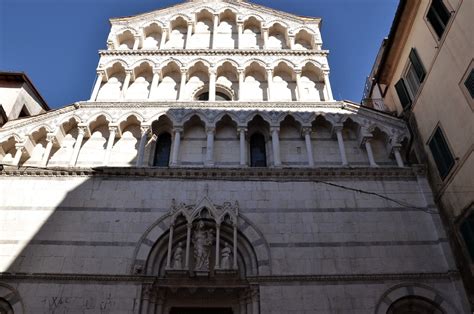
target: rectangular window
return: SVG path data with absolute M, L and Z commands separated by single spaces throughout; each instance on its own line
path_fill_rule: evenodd
M 444 136 L 439 126 L 435 132 L 429 143 L 429 145 L 431 152 L 436 164 L 441 178 L 444 179 L 448 174 L 454 165 L 454 159 L 452 154 L 448 146 Z
M 474 261 L 474 214 L 471 214 L 461 225 L 460 230 L 467 249 L 472 261 Z
M 470 73 L 466 79 L 464 83 L 464 85 L 466 88 L 468 92 L 472 99 L 474 99 L 474 69 L 472 69 Z
M 425 69 L 421 61 L 415 48 L 412 48 L 410 52 L 407 67 L 403 76 L 395 85 L 396 90 L 401 103 L 404 109 L 411 105 L 416 96 L 418 90 L 426 75 Z
M 451 14 L 446 7 L 442 0 L 432 0 L 431 4 L 426 17 L 436 33 L 439 39 L 441 38 L 448 23 L 450 18 Z

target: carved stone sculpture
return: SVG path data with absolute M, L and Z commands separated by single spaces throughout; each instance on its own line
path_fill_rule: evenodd
M 230 248 L 228 243 L 226 242 L 221 252 L 221 260 L 220 269 L 229 269 L 231 268 L 232 252 L 231 248 Z
M 180 242 L 174 252 L 173 257 L 172 264 L 172 268 L 178 270 L 183 268 L 183 253 L 182 242 Z
M 193 236 L 194 254 L 195 265 L 194 269 L 197 271 L 209 271 L 209 259 L 211 247 L 213 243 L 214 237 L 211 230 L 206 230 L 204 222 L 200 221 L 198 224 Z

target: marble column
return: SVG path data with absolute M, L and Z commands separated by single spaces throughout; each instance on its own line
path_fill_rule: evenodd
M 340 155 L 343 167 L 348 165 L 347 157 L 345 149 L 344 142 L 342 134 L 342 126 L 336 126 L 335 129 L 335 131 L 338 143 Z
M 240 166 L 243 167 L 247 166 L 247 160 L 246 141 L 245 136 L 247 129 L 244 127 L 240 127 L 239 129 L 238 127 L 240 146 Z
M 158 69 L 154 69 L 153 74 L 153 78 L 151 83 L 149 92 L 148 99 L 151 99 L 156 97 L 156 91 L 158 87 L 160 76 L 159 71 Z
M 393 153 L 397 163 L 398 167 L 402 167 L 401 168 L 405 167 L 403 159 L 400 152 L 400 147 L 398 146 L 394 146 L 392 149 Z
M 181 69 L 181 77 L 179 93 L 179 99 L 180 101 L 184 101 L 186 93 L 186 87 L 187 73 L 187 69 Z
M 262 30 L 264 42 L 263 45 L 263 49 L 268 49 L 269 33 L 269 29 L 267 28 L 263 28 Z
M 219 269 L 220 267 L 220 224 L 216 224 L 216 239 L 215 258 L 215 269 Z
M 251 288 L 251 294 L 252 310 L 252 314 L 259 314 L 259 290 L 258 286 L 256 286 Z
M 189 49 L 191 48 L 190 43 L 191 42 L 190 40 L 192 35 L 193 29 L 193 22 L 188 22 L 187 33 L 186 38 L 185 49 Z
M 54 134 L 47 134 L 47 144 L 42 158 L 41 165 L 42 167 L 46 167 L 49 159 L 50 157 L 51 151 L 53 147 L 53 145 L 56 140 L 56 138 Z
M 18 166 L 20 162 L 22 157 L 25 150 L 25 146 L 24 148 L 23 144 L 16 144 L 16 152 L 13 161 L 13 165 Z
M 277 127 L 272 127 L 271 130 L 272 140 L 273 156 L 274 166 L 277 167 L 281 166 L 280 150 L 279 135 L 279 128 Z
M 168 33 L 168 29 L 163 29 L 162 32 L 162 34 L 160 42 L 160 47 L 158 48 L 162 49 L 165 49 Z
M 297 101 L 302 101 L 303 99 L 303 88 L 301 80 L 301 76 L 302 72 L 300 71 L 296 71 L 296 76 L 297 90 L 298 94 L 297 97 Z
M 140 42 L 140 38 L 141 40 L 140 36 L 134 36 L 134 41 L 133 50 L 138 50 Z
M 169 230 L 168 245 L 167 260 L 166 269 L 171 269 L 171 258 L 173 253 L 172 252 L 173 239 L 174 227 L 174 223 L 172 223 Z
M 210 69 L 209 74 L 209 101 L 215 101 L 216 99 L 216 70 L 214 69 Z
M 211 48 L 214 49 L 216 49 L 217 45 L 217 36 L 216 36 L 218 33 L 219 19 L 219 15 L 215 14 L 213 18 L 213 27 L 212 40 L 212 44 Z
M 334 100 L 332 92 L 332 90 L 329 78 L 329 71 L 324 71 L 324 81 L 327 98 L 325 101 L 332 101 Z
M 307 128 L 303 128 L 303 132 L 305 140 L 306 147 L 307 153 L 308 164 L 310 167 L 314 167 L 314 162 L 313 151 L 312 147 L 311 134 L 312 128 L 310 127 L 305 127 Z
M 377 167 L 377 165 L 375 161 L 371 144 L 371 138 L 365 138 L 364 141 L 366 143 L 364 143 L 366 150 L 369 162 L 370 167 Z
M 214 166 L 214 141 L 215 127 L 208 127 L 207 129 L 206 127 L 207 139 L 206 158 L 205 164 L 208 166 Z
M 267 69 L 267 86 L 268 84 L 267 91 L 267 101 L 271 101 L 272 99 L 272 95 L 273 71 L 272 69 Z
M 121 98 L 124 99 L 125 97 L 130 83 L 131 77 L 132 72 L 129 70 L 126 71 L 126 76 L 122 87 Z
M 78 127 L 78 136 L 74 145 L 73 154 L 69 164 L 71 166 L 75 166 L 77 161 L 78 157 L 82 144 L 85 135 L 86 129 L 85 127 Z
M 97 77 L 92 93 L 90 100 L 91 101 L 95 101 L 97 98 L 104 76 L 104 73 L 101 71 L 97 73 Z
M 289 38 L 289 47 L 290 49 L 294 49 L 295 43 L 295 36 L 293 35 L 289 35 L 288 40 Z
M 238 75 L 239 75 L 238 99 L 240 102 L 243 98 L 243 90 L 245 77 L 245 73 L 244 69 L 239 69 Z
M 174 139 L 171 162 L 171 166 L 177 166 L 178 164 L 178 160 L 180 144 L 182 128 L 175 128 L 174 131 Z
M 238 241 L 237 236 L 238 230 L 237 225 L 238 227 L 238 221 L 236 221 L 233 225 L 233 269 L 236 270 L 238 269 Z
M 237 41 L 238 39 L 237 47 L 238 49 L 242 49 L 242 45 L 243 29 L 243 22 L 237 22 Z
M 140 139 L 138 152 L 137 154 L 136 167 L 142 167 L 143 165 L 144 157 L 144 153 L 146 144 L 148 137 L 148 133 L 150 129 L 147 125 L 147 127 L 143 126 L 142 128 L 141 126 L 141 137 Z
M 189 270 L 190 264 L 189 266 L 190 254 L 191 236 L 192 227 L 192 223 L 187 223 L 187 233 L 186 242 L 185 261 L 185 269 L 188 270 Z
M 117 131 L 117 127 L 116 126 L 113 126 L 109 127 L 109 137 L 107 143 L 105 155 L 104 160 L 103 162 L 104 166 L 108 166 L 110 159 L 112 149 L 115 142 L 115 139 Z

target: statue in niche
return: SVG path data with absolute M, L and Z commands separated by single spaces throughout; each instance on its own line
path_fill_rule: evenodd
M 209 260 L 211 247 L 213 243 L 214 237 L 211 229 L 205 230 L 205 225 L 203 221 L 200 221 L 197 226 L 195 231 L 193 235 L 194 255 L 195 265 L 194 269 L 197 271 L 209 271 Z
M 227 242 L 226 241 L 223 250 L 222 248 L 221 254 L 221 258 L 220 269 L 231 269 L 232 250 Z
M 172 269 L 178 269 L 178 270 L 183 268 L 183 250 L 182 246 L 183 246 L 182 242 L 179 242 L 177 247 L 174 252 L 173 256 L 172 265 Z

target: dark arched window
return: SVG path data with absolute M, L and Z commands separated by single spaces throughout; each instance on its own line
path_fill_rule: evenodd
M 465 244 L 465 246 L 470 256 L 471 260 L 471 262 L 474 262 L 474 213 L 471 213 L 463 222 L 460 227 L 460 231 Z
M 386 314 L 444 314 L 444 312 L 438 305 L 431 301 L 425 298 L 416 296 L 408 296 L 400 299 L 393 303 L 388 310 Z
M 154 160 L 153 166 L 163 167 L 167 167 L 169 164 L 170 155 L 171 147 L 171 136 L 169 133 L 165 132 L 159 135 L 156 142 L 156 146 Z
M 216 101 L 229 101 L 233 100 L 226 94 L 222 92 L 217 91 L 216 94 L 216 98 L 215 96 Z M 197 97 L 196 97 L 198 101 L 208 101 L 209 99 L 209 94 L 208 90 L 197 95 Z
M 253 167 L 266 167 L 267 165 L 266 156 L 265 139 L 263 135 L 259 133 L 256 133 L 251 136 L 250 141 L 250 160 L 251 158 L 250 166 Z

